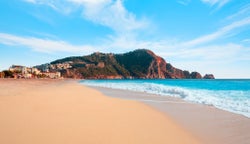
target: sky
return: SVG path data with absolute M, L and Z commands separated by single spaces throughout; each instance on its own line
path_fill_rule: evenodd
M 250 0 L 0 0 L 0 70 L 8 69 L 13 64 L 29 66 L 33 66 L 50 62 L 54 60 L 70 56 L 78 56 L 87 55 L 97 51 L 108 53 L 122 53 L 132 51 L 136 49 L 142 48 L 151 50 L 176 67 L 184 70 L 197 71 L 203 75 L 207 73 L 212 73 L 217 78 L 250 78 Z

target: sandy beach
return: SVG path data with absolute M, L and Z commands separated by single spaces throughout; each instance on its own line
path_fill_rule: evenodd
M 0 143 L 4 144 L 84 144 L 162 144 L 171 143 L 178 144 L 190 144 L 203 143 L 198 138 L 185 128 L 181 126 L 171 117 L 162 112 L 155 109 L 141 102 L 115 98 L 106 96 L 97 90 L 80 85 L 74 81 L 56 80 L 0 80 Z
M 194 135 L 201 141 L 205 144 L 249 144 L 250 138 L 250 119 L 244 116 L 237 114 L 218 109 L 214 107 L 200 104 L 191 103 L 177 98 L 155 95 L 146 93 L 121 90 L 105 88 L 97 87 L 91 87 L 107 95 L 116 98 L 129 100 L 134 101 L 142 102 L 155 109 L 164 113 L 170 117 L 182 127 L 183 127 Z

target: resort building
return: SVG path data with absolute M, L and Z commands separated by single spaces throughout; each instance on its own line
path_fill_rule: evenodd
M 27 73 L 27 67 L 19 65 L 12 65 L 9 69 L 9 71 L 14 72 L 23 73 L 21 74 Z
M 49 66 L 51 65 L 43 65 L 42 70 L 43 72 L 41 72 L 38 68 L 34 67 L 31 67 L 31 68 L 19 65 L 13 65 L 8 69 L 13 73 L 13 77 L 16 78 L 47 78 L 56 79 L 61 78 L 61 73 L 59 72 L 51 72 Z M 68 64 L 61 64 L 57 66 L 61 68 L 67 68 L 71 66 Z M 45 71 L 43 71 L 44 69 Z M 2 77 L 1 75 L 0 77 Z

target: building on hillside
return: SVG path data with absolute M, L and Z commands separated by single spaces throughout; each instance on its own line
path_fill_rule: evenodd
M 70 64 L 73 62 L 65 62 L 65 63 L 51 64 L 50 67 L 51 69 L 55 69 L 59 70 L 68 69 L 72 67 Z
M 40 74 L 44 74 L 47 78 L 56 79 L 61 78 L 61 73 L 59 72 L 45 72 Z
M 36 68 L 32 67 L 28 68 L 30 67 L 26 67 L 26 72 L 23 74 L 26 74 L 27 73 L 36 75 L 40 73 L 40 71 Z
M 32 78 L 32 74 L 30 73 L 26 73 L 22 75 L 24 77 L 22 78 L 28 79 Z
M 14 73 L 13 76 L 14 79 L 23 79 L 21 78 L 28 79 L 33 78 L 33 75 L 29 73 L 22 74 L 16 73 Z
M 27 67 L 19 65 L 12 65 L 9 69 L 9 71 L 14 72 L 19 72 L 23 74 L 28 73 L 27 71 Z

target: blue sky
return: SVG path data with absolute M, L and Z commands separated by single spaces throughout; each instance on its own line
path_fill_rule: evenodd
M 7 69 L 10 65 L 15 64 L 30 66 L 49 62 L 59 58 L 63 58 L 69 56 L 87 55 L 96 51 L 118 53 L 128 52 L 135 49 L 142 48 L 150 49 L 178 68 L 191 71 L 198 71 L 202 74 L 208 73 L 212 73 L 218 78 L 250 78 L 250 0 L 7 0 L 1 0 L 0 5 L 0 70 Z

